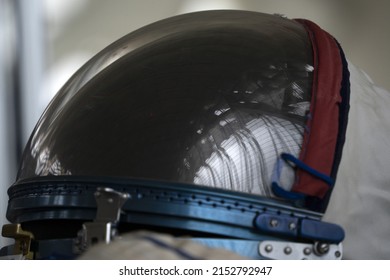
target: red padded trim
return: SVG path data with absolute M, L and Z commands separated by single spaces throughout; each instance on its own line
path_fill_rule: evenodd
M 304 163 L 318 171 L 329 176 L 331 172 L 333 164 L 338 133 L 339 113 L 339 105 L 341 102 L 342 62 L 338 46 L 334 38 L 318 26 L 312 22 L 307 20 L 297 19 L 298 22 L 304 25 L 308 32 L 312 43 L 314 68 L 312 94 L 310 113 L 306 126 L 306 130 L 304 135 L 302 149 L 299 157 Z M 292 191 L 306 194 L 312 196 L 323 198 L 329 189 L 330 185 L 302 170 L 297 170 L 295 183 L 292 188 Z

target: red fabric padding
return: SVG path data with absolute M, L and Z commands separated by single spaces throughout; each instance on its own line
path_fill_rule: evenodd
M 330 176 L 333 164 L 338 133 L 339 117 L 339 105 L 341 102 L 342 62 L 339 48 L 334 38 L 329 34 L 311 21 L 301 19 L 297 19 L 298 22 L 304 25 L 308 32 L 312 43 L 314 68 L 312 93 L 310 113 L 306 126 L 306 130 L 303 139 L 302 149 L 299 158 L 303 162 L 317 171 Z M 327 183 L 302 170 L 297 170 L 296 179 L 291 191 L 321 198 L 325 196 L 330 187 Z

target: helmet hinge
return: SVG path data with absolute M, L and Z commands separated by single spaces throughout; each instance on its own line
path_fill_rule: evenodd
M 129 194 L 116 191 L 110 188 L 98 188 L 95 193 L 95 197 L 97 205 L 97 212 L 95 220 L 91 222 L 85 222 L 75 242 L 75 250 L 78 254 L 84 251 L 94 244 L 102 242 L 109 243 L 117 234 L 116 226 L 119 221 L 122 207 L 130 196 Z
M 12 253 L 22 259 L 33 259 L 34 255 L 33 251 L 31 249 L 31 245 L 33 238 L 34 240 L 34 236 L 31 232 L 27 231 L 24 231 L 21 226 L 21 224 L 7 224 L 2 226 L 2 235 L 3 237 L 12 238 L 15 240 L 15 244 L 13 246 L 13 251 Z

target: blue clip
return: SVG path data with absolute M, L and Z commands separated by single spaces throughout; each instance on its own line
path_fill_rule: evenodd
M 327 242 L 337 244 L 341 242 L 345 237 L 345 233 L 342 227 L 338 225 L 316 220 L 302 219 L 300 227 L 300 235 L 301 237 L 313 240 Z
M 289 216 L 278 215 L 266 214 L 261 214 L 256 217 L 255 222 L 255 226 L 260 230 L 267 233 L 286 236 L 294 237 L 298 237 L 298 218 Z
M 344 240 L 345 234 L 344 230 L 338 225 L 316 220 L 294 217 L 285 215 L 269 214 L 260 214 L 255 219 L 254 224 L 256 228 L 265 233 L 279 237 L 283 236 L 288 237 L 293 237 L 312 240 L 313 241 L 319 241 L 328 243 L 337 244 Z

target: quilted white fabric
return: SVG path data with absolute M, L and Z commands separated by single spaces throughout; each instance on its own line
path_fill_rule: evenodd
M 246 259 L 234 253 L 223 249 L 210 248 L 185 238 L 175 238 L 167 234 L 156 233 L 147 231 L 136 231 L 125 235 L 109 244 L 99 244 L 92 247 L 78 259 L 89 260 L 87 259 L 98 260 L 121 260 L 125 259 L 132 260 L 153 260 L 192 259 L 225 260 Z

